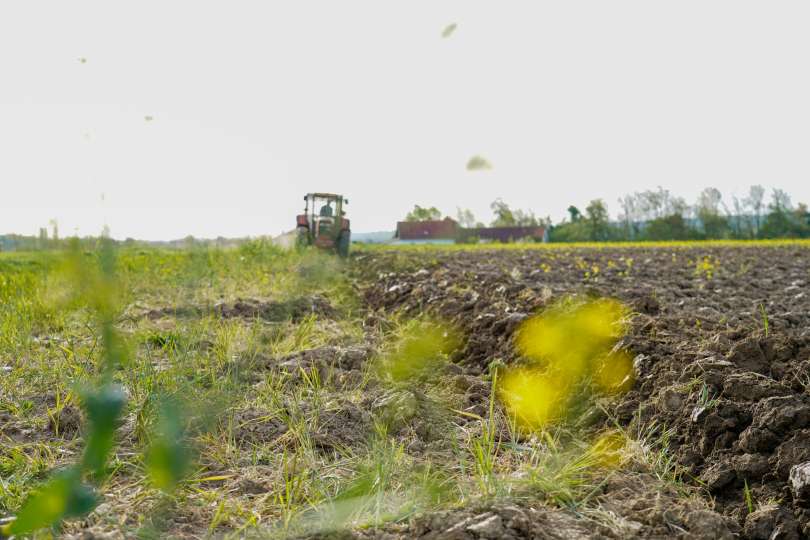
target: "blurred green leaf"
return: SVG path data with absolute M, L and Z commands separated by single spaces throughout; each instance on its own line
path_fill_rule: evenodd
M 57 526 L 63 519 L 85 515 L 94 509 L 98 501 L 97 495 L 91 487 L 81 482 L 81 474 L 78 469 L 73 468 L 56 475 L 44 486 L 29 496 L 14 521 L 9 524 L 8 533 L 15 535 L 24 535 L 45 527 Z
M 456 333 L 448 327 L 434 322 L 419 321 L 406 329 L 404 334 L 396 344 L 391 352 L 382 359 L 382 371 L 395 381 L 404 381 L 427 373 L 437 368 L 447 360 L 447 356 L 459 346 L 459 339 Z
M 163 399 L 160 407 L 156 431 L 151 445 L 147 453 L 146 460 L 148 473 L 152 482 L 157 488 L 167 491 L 172 490 L 176 485 L 188 473 L 190 462 L 190 451 L 186 442 L 186 435 L 184 425 L 184 416 L 180 406 L 174 399 Z
M 108 455 L 113 446 L 115 431 L 117 427 L 118 419 L 126 402 L 126 398 L 123 389 L 117 384 L 108 384 L 94 391 L 90 391 L 83 393 L 82 400 L 90 425 L 89 434 L 81 466 L 86 470 L 92 470 L 97 475 L 101 474 L 106 463 Z

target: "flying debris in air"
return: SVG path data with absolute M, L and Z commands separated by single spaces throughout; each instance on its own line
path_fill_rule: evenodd
M 442 32 L 442 38 L 447 38 L 451 36 L 453 34 L 457 27 L 457 23 L 452 23 L 445 27 L 443 31 Z
M 87 58 L 83 57 L 79 57 L 81 58 L 78 58 L 78 62 L 82 64 L 88 63 L 87 62 Z
M 491 163 L 481 156 L 477 155 L 469 159 L 469 160 L 465 168 L 469 171 L 475 171 L 492 169 Z
M 154 117 L 150 115 L 146 115 L 145 114 L 144 119 L 146 122 L 150 122 L 153 121 Z

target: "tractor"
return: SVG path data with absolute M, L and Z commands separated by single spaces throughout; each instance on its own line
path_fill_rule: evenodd
M 305 212 L 297 216 L 297 236 L 299 245 L 307 246 L 312 245 L 322 249 L 334 251 L 342 257 L 348 256 L 350 244 L 350 221 L 344 217 L 345 213 L 343 207 L 348 204 L 348 200 L 341 195 L 325 193 L 310 193 L 304 196 L 305 206 Z

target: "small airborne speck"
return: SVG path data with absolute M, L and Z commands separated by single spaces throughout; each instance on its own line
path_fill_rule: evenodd
M 484 158 L 478 155 L 471 157 L 466 166 L 467 170 L 472 171 L 493 169 L 491 163 Z
M 87 63 L 87 59 L 85 57 L 81 57 L 79 58 L 78 59 L 79 63 L 83 64 Z
M 449 37 L 453 34 L 457 27 L 457 23 L 452 23 L 445 27 L 445 28 L 442 32 L 441 36 L 444 38 L 448 38 Z
M 145 117 L 144 115 L 144 120 L 148 122 L 151 122 L 154 118 L 154 117 L 150 115 L 146 115 Z

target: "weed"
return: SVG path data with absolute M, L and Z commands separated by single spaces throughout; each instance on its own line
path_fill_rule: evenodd
M 698 399 L 694 410 L 701 412 L 712 408 L 719 402 L 719 398 L 711 396 L 709 386 L 705 382 L 701 382 L 701 387 L 698 394 Z
M 760 302 L 759 307 L 764 333 L 766 339 L 769 335 L 769 320 L 763 304 Z
M 755 510 L 755 506 L 753 496 L 748 484 L 747 479 L 744 479 L 744 499 L 748 513 L 753 513 Z
M 706 255 L 699 259 L 695 263 L 695 275 L 704 277 L 705 278 L 711 280 L 719 268 L 720 262 L 716 257 Z
M 495 394 L 494 390 L 490 395 L 487 418 L 481 420 L 481 433 L 471 441 L 470 449 L 474 460 L 474 468 L 482 494 L 489 496 L 495 494 L 496 489 L 495 468 L 495 462 L 498 452 L 499 442 L 496 438 L 495 405 Z M 497 370 L 492 371 L 492 387 L 497 388 Z
M 121 363 L 126 356 L 124 347 L 113 326 L 116 310 L 114 267 L 115 262 L 111 244 L 103 241 L 98 256 L 98 268 L 85 266 L 80 254 L 74 249 L 68 262 L 68 272 L 72 275 L 77 293 L 73 301 L 87 305 L 93 309 L 99 324 L 103 347 L 103 362 L 101 366 L 101 379 L 94 388 L 85 388 L 81 393 L 81 400 L 88 418 L 89 426 L 83 454 L 79 463 L 56 474 L 39 490 L 29 496 L 17 514 L 16 519 L 4 526 L 0 533 L 11 535 L 25 535 L 43 527 L 58 526 L 62 520 L 83 515 L 91 511 L 97 503 L 98 497 L 92 487 L 84 482 L 85 477 L 90 477 L 97 483 L 103 478 L 107 461 L 114 442 L 114 435 L 118 419 L 125 404 L 125 395 L 120 386 L 111 381 L 113 372 Z

